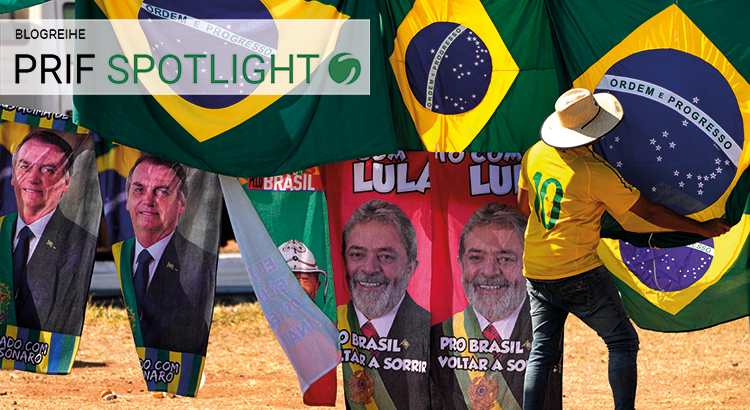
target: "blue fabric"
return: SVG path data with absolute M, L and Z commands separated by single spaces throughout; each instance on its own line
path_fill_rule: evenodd
M 23 275 L 28 258 L 30 239 L 33 235 L 33 234 L 28 226 L 25 226 L 20 230 L 18 243 L 12 255 L 12 263 L 13 269 L 15 294 L 18 295 L 19 291 L 26 290 L 22 288 L 28 287 L 27 283 L 24 287 L 25 278 Z
M 144 248 L 140 253 L 137 260 L 138 264 L 134 278 L 134 289 L 136 296 L 137 306 L 139 317 L 142 321 L 143 316 L 144 303 L 143 303 L 148 286 L 149 278 L 149 271 L 148 267 L 153 258 L 149 252 Z M 150 315 L 145 316 L 150 318 Z
M 595 331 L 605 342 L 609 351 L 609 380 L 613 393 L 616 410 L 634 409 L 637 381 L 637 353 L 639 345 L 638 335 L 628 317 L 612 276 L 603 265 L 587 272 L 572 277 L 556 280 L 539 280 L 527 279 L 527 286 L 530 297 L 533 332 L 533 342 L 525 378 L 524 403 L 524 410 L 543 409 L 549 374 L 555 364 L 559 363 L 562 353 L 564 324 L 569 313 L 574 314 Z

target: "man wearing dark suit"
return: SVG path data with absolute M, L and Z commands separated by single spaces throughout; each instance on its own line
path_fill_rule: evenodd
M 343 339 L 344 381 L 347 408 L 362 408 L 373 401 L 380 409 L 428 409 L 430 405 L 428 370 L 430 313 L 415 302 L 406 291 L 408 285 L 418 265 L 416 231 L 406 215 L 397 206 L 381 200 L 371 200 L 356 209 L 343 229 L 343 249 L 347 282 L 352 301 L 338 309 L 338 320 Z
M 532 337 L 530 306 L 526 293 L 526 285 L 522 270 L 523 242 L 526 220 L 511 207 L 500 203 L 488 203 L 474 212 L 462 230 L 459 242 L 458 260 L 462 270 L 462 283 L 469 305 L 446 321 L 433 327 L 431 331 L 431 400 L 433 409 L 489 409 L 496 405 L 503 409 L 521 409 L 523 405 L 524 372 L 529 355 Z M 553 393 L 547 395 L 546 409 L 561 408 L 562 379 L 560 372 L 554 372 L 550 385 Z
M 184 213 L 187 195 L 186 173 L 182 165 L 152 155 L 142 155 L 130 171 L 126 184 L 128 207 L 136 237 L 122 243 L 122 252 L 128 251 L 126 264 L 120 263 L 122 281 L 132 280 L 135 295 L 136 307 L 132 311 L 136 312 L 144 347 L 191 353 L 205 356 L 212 312 L 216 270 L 218 256 L 201 248 L 185 239 L 177 228 L 178 217 Z
M 73 158 L 72 148 L 64 139 L 49 131 L 35 131 L 25 137 L 15 151 L 12 160 L 12 176 L 11 183 L 14 188 L 18 212 L 3 218 L 1 235 L 12 243 L 13 290 L 15 301 L 16 324 L 21 327 L 71 335 L 81 335 L 85 308 L 94 260 L 96 237 L 67 218 L 58 207 L 61 197 L 69 188 Z

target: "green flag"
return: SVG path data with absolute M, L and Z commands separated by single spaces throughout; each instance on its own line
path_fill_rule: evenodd
M 291 70 L 305 72 L 305 59 L 280 57 L 275 62 L 264 59 L 265 69 L 245 70 L 254 60 L 243 60 L 252 50 L 246 49 L 236 56 L 244 74 L 233 73 L 231 79 L 211 78 L 211 82 L 221 82 L 238 92 L 232 95 L 180 94 L 178 88 L 173 95 L 78 95 L 74 97 L 75 119 L 106 139 L 207 171 L 240 177 L 254 177 L 284 174 L 321 164 L 396 150 L 386 88 L 376 86 L 385 82 L 384 59 L 377 24 L 377 5 L 368 1 L 229 1 L 219 4 L 190 1 L 170 4 L 160 1 L 122 3 L 114 0 L 80 1 L 76 3 L 76 18 L 141 20 L 140 27 L 173 17 L 176 31 L 184 20 L 198 24 L 232 18 L 236 23 L 216 34 L 193 30 L 192 25 L 182 28 L 190 31 L 185 36 L 165 34 L 157 38 L 145 29 L 137 33 L 128 33 L 127 40 L 142 38 L 149 41 L 153 60 L 160 69 L 186 55 L 199 55 L 192 64 L 189 57 L 182 64 L 187 76 L 195 76 L 207 69 L 214 76 L 214 68 L 232 73 L 228 63 L 213 65 L 213 50 L 191 47 L 192 36 L 207 37 L 206 41 L 219 41 L 217 47 L 222 47 L 223 39 L 245 38 L 235 33 L 249 20 L 281 21 L 321 19 L 345 21 L 356 19 L 370 20 L 369 53 L 371 67 L 360 67 L 357 60 L 347 60 L 349 69 L 356 66 L 355 79 L 361 70 L 369 70 L 372 87 L 367 95 L 260 95 L 245 75 L 250 71 L 262 71 L 267 81 L 274 75 L 292 77 Z M 331 54 L 307 61 L 320 61 L 320 66 L 309 75 L 329 76 L 335 80 L 345 80 L 329 63 L 334 58 Z M 282 50 L 283 35 L 266 41 L 274 49 Z M 195 68 L 199 61 L 207 65 Z M 278 69 L 274 72 L 269 69 L 275 64 Z
M 460 2 L 424 0 L 381 1 L 385 47 L 389 60 L 389 84 L 392 96 L 393 115 L 399 147 L 408 150 L 493 152 L 522 152 L 538 140 L 539 128 L 546 115 L 554 109 L 554 103 L 560 92 L 556 75 L 553 42 L 544 1 L 491 1 L 469 0 Z
M 271 177 L 248 179 L 240 179 L 245 192 L 255 208 L 274 243 L 278 247 L 295 274 L 304 271 L 314 273 L 319 281 L 310 285 L 313 289 L 317 286 L 317 290 L 310 296 L 313 301 L 331 321 L 336 321 L 336 303 L 332 275 L 331 256 L 328 223 L 327 207 L 319 167 L 309 169 L 292 174 Z M 305 289 L 304 278 L 297 278 Z
M 572 2 L 554 1 L 549 3 L 550 18 L 558 40 L 565 74 L 574 86 L 615 95 L 622 104 L 625 115 L 622 122 L 598 143 L 595 150 L 648 198 L 686 216 L 701 221 L 723 216 L 732 227 L 729 233 L 711 239 L 679 233 L 657 233 L 660 229 L 630 214 L 615 219 L 606 214 L 602 226 L 604 239 L 599 249 L 600 256 L 615 275 L 627 309 L 633 320 L 642 328 L 663 331 L 686 331 L 704 328 L 748 315 L 749 278 L 748 253 L 750 228 L 748 154 L 746 127 L 750 120 L 750 111 L 746 103 L 750 98 L 750 63 L 745 55 L 750 43 L 750 31 L 744 18 L 750 10 L 750 5 L 742 1 L 688 1 L 676 3 L 669 1 L 642 1 L 608 4 L 604 10 L 594 1 Z

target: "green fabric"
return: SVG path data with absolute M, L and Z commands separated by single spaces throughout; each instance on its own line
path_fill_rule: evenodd
M 518 2 L 510 0 L 482 0 L 481 4 L 493 23 L 520 70 L 510 89 L 487 123 L 464 151 L 469 152 L 522 152 L 539 140 L 539 127 L 550 112 L 554 111 L 554 104 L 557 98 L 566 88 L 558 82 L 554 47 L 544 0 Z M 391 66 L 387 64 L 388 83 L 393 111 L 393 119 L 400 150 L 426 150 L 415 128 L 413 120 L 405 106 Z M 394 50 L 394 41 L 398 28 L 412 8 L 414 0 L 380 0 L 383 26 L 383 33 L 386 57 L 391 56 Z
M 136 347 L 143 347 L 143 340 L 140 327 L 139 313 L 137 308 L 137 304 L 134 290 L 132 264 L 133 263 L 130 257 L 132 250 L 135 245 L 135 237 L 124 241 L 119 249 L 119 261 L 118 271 L 123 297 L 129 317 L 131 329 Z M 114 252 L 118 252 L 116 248 L 112 247 Z
M 12 245 L 14 233 L 13 228 L 17 213 L 0 217 L 0 251 L 3 251 L 0 255 L 0 261 L 4 261 L 0 265 L 0 324 L 7 325 L 16 326 L 16 318 L 14 297 L 15 293 L 12 263 Z
M 278 175 L 323 164 L 397 151 L 385 87 L 372 86 L 369 95 L 302 95 L 284 96 L 243 123 L 201 143 L 191 135 L 151 96 L 74 95 L 74 118 L 77 123 L 112 141 L 202 170 L 237 177 L 252 177 Z M 371 24 L 371 85 L 385 83 L 382 48 L 378 39 L 377 24 Z M 377 20 L 377 5 L 367 1 L 340 1 L 340 10 L 353 18 Z M 106 17 L 92 1 L 78 1 L 76 5 L 76 18 L 101 19 Z
M 326 290 L 326 279 L 324 275 L 318 275 L 321 282 L 316 298 L 315 303 L 331 321 L 336 322 L 336 304 L 332 270 L 327 208 L 324 191 L 273 191 L 248 189 L 245 184 L 246 192 L 253 204 L 275 245 L 278 246 L 293 238 L 303 243 L 313 254 L 319 268 L 328 274 L 328 285 Z
M 3 1 L 0 5 L 0 13 L 8 13 L 40 4 L 50 1 L 51 0 L 11 0 L 7 1 Z

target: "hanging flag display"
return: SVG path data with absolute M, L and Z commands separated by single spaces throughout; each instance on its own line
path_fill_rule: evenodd
M 393 115 L 400 148 L 433 151 L 523 151 L 534 143 L 546 111 L 552 110 L 559 91 L 553 55 L 553 42 L 544 5 L 541 1 L 516 2 L 471 0 L 458 3 L 447 1 L 397 1 L 381 1 L 386 48 L 393 74 L 390 85 L 396 92 L 392 93 Z
M 341 83 L 353 69 L 357 76 L 366 68 L 372 85 L 385 82 L 382 48 L 378 33 L 377 4 L 364 1 L 319 1 L 223 2 L 220 7 L 216 2 L 196 1 L 173 3 L 158 1 L 122 3 L 114 0 L 76 2 L 77 16 L 86 18 L 140 20 L 138 36 L 129 31 L 119 42 L 140 40 L 150 44 L 151 58 L 165 68 L 175 54 L 198 56 L 184 64 L 187 75 L 194 75 L 194 82 L 204 84 L 222 83 L 237 93 L 213 95 L 173 90 L 172 95 L 78 95 L 74 96 L 76 121 L 86 125 L 104 138 L 204 170 L 240 177 L 257 177 L 282 174 L 325 163 L 396 150 L 387 91 L 384 87 L 372 87 L 367 95 L 316 95 L 313 89 L 303 95 L 259 95 L 258 81 L 286 74 L 292 88 L 306 85 L 293 72 L 330 77 Z M 357 59 L 342 61 L 342 53 L 334 54 L 336 43 L 330 45 L 325 54 L 315 54 L 319 69 L 313 71 L 309 61 L 279 57 L 274 60 L 269 56 L 285 45 L 285 37 L 271 27 L 251 44 L 263 44 L 268 54 L 234 43 L 232 39 L 247 40 L 245 30 L 251 30 L 258 25 L 244 23 L 251 19 L 288 21 L 371 19 L 368 57 L 372 64 L 362 69 Z M 221 47 L 233 47 L 235 59 L 250 78 L 229 68 L 230 64 L 213 64 L 213 53 Z M 173 17 L 175 30 L 155 35 L 148 28 L 149 22 L 167 20 Z M 200 25 L 206 22 L 225 20 L 226 27 L 210 26 L 222 31 L 198 30 L 185 24 L 188 20 Z M 201 49 L 189 40 L 197 35 Z M 322 36 L 321 41 L 330 42 L 330 38 Z M 329 64 L 335 55 L 337 63 Z M 248 61 L 246 55 L 257 56 Z
M 324 192 L 319 168 L 315 167 L 292 174 L 261 178 L 239 179 L 269 234 L 279 249 L 295 275 L 311 299 L 333 322 L 336 318 L 336 308 L 334 287 L 331 278 L 330 244 L 328 232 L 328 217 Z
M 666 331 L 682 331 L 700 329 L 748 315 L 748 289 L 745 281 L 749 228 L 746 211 L 748 154 L 746 141 L 750 112 L 743 102 L 750 100 L 749 67 L 737 52 L 737 41 L 744 41 L 750 33 L 742 20 L 725 16 L 738 16 L 749 7 L 743 2 L 696 2 L 653 4 L 645 6 L 636 10 L 632 4 L 612 6 L 608 11 L 619 15 L 621 24 L 602 30 L 587 14 L 592 4 L 556 4 L 549 9 L 554 27 L 580 26 L 582 31 L 559 37 L 566 67 L 575 86 L 613 94 L 621 101 L 625 114 L 623 121 L 597 144 L 595 150 L 648 198 L 684 215 L 700 220 L 706 220 L 724 215 L 733 227 L 729 233 L 713 239 L 677 234 L 627 235 L 617 231 L 655 232 L 660 230 L 631 214 L 615 220 L 608 216 L 604 235 L 617 239 L 603 239 L 599 254 L 615 275 L 630 315 L 641 328 Z M 578 38 L 596 36 L 600 41 L 581 43 Z M 727 15 L 725 7 L 734 7 Z M 712 315 L 705 314 L 710 305 Z
M 105 179 L 100 182 L 109 196 L 116 190 L 107 185 L 111 181 L 125 178 L 123 190 L 125 213 L 119 218 L 127 218 L 133 234 L 126 238 L 122 229 L 113 229 L 109 237 L 125 239 L 112 245 L 112 250 L 141 368 L 149 391 L 162 391 L 185 396 L 196 396 L 201 383 L 213 310 L 217 268 L 221 195 L 217 176 L 185 167 L 181 164 L 148 154 L 142 154 L 130 148 L 119 146 L 99 157 L 99 163 L 106 166 L 99 172 Z
M 0 354 L 2 368 L 49 374 L 68 374 L 71 370 L 80 341 L 93 266 L 102 206 L 94 176 L 96 171 L 93 141 L 87 130 L 75 126 L 67 116 L 0 105 L 0 159 L 3 169 L 0 226 Z
M 0 5 L 0 14 L 8 13 L 30 7 L 49 1 L 50 0 L 9 0 Z
M 265 227 L 293 274 L 308 296 L 330 321 L 336 322 L 336 307 L 334 286 L 331 280 L 330 245 L 328 231 L 326 202 L 319 168 L 316 167 L 291 174 L 262 178 L 240 179 L 247 196 L 258 213 Z M 303 399 L 306 405 L 334 405 L 337 387 L 335 369 L 331 369 L 327 375 L 322 377 L 305 390 Z
M 523 381 L 531 344 L 531 321 L 522 268 L 524 220 L 514 209 L 521 155 L 517 153 L 436 153 L 402 151 L 398 153 L 323 166 L 323 177 L 329 209 L 334 282 L 336 286 L 345 393 L 348 407 L 392 409 L 411 408 L 455 409 L 502 408 L 523 408 Z M 546 408 L 553 409 L 562 407 L 562 363 L 552 375 Z
M 237 179 L 221 176 L 221 183 L 235 235 L 255 293 L 271 328 L 297 373 L 305 404 L 334 406 L 336 397 L 336 368 L 340 360 L 338 336 L 335 324 L 319 309 L 318 298 L 307 292 L 306 280 L 322 276 L 320 266 L 315 263 L 306 244 L 293 237 L 277 247 L 249 198 L 256 197 L 261 203 L 269 199 L 269 195 L 248 192 L 247 185 L 242 186 Z M 300 183 L 309 188 L 319 186 L 319 179 L 314 172 L 300 174 Z M 322 245 L 318 238 L 303 236 L 309 245 L 318 247 Z M 294 226 L 295 231 L 289 231 L 282 236 L 287 237 L 292 233 L 299 233 L 299 226 Z M 288 179 L 295 179 L 292 175 L 278 177 L 280 182 Z M 289 203 L 282 205 L 288 212 L 292 208 Z M 251 185 L 260 185 L 260 181 L 249 180 Z M 317 253 L 320 258 L 324 261 L 322 253 Z M 274 230 L 277 235 L 284 231 Z M 307 208 L 313 210 L 317 205 Z M 267 221 L 269 226 L 275 225 Z M 307 179 L 307 183 L 301 181 Z

